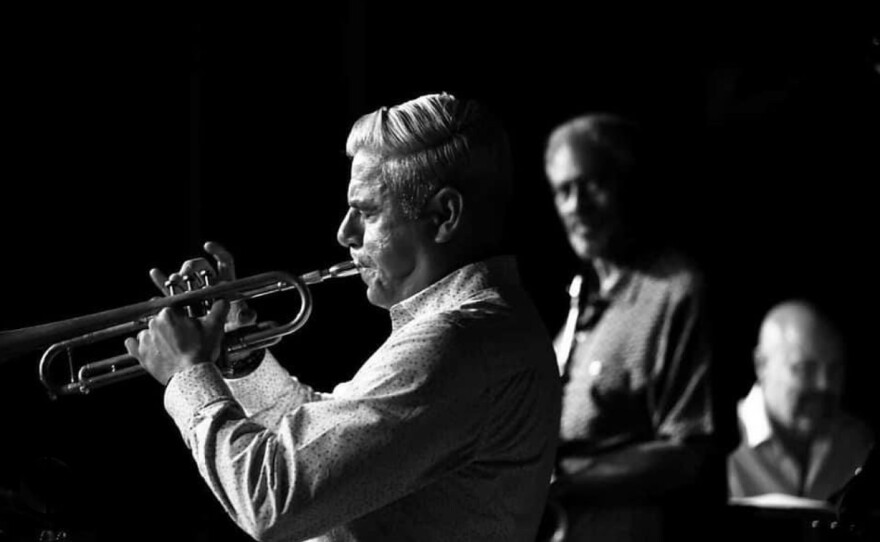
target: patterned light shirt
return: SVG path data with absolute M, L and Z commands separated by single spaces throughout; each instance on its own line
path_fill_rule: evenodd
M 562 371 L 567 379 L 564 391 L 561 433 L 563 441 L 577 448 L 587 450 L 661 438 L 679 440 L 711 434 L 715 431 L 711 389 L 709 380 L 710 352 L 706 327 L 702 279 L 684 260 L 672 255 L 660 259 L 648 270 L 627 269 L 607 298 L 590 302 L 580 312 L 581 323 L 571 335 L 572 345 L 557 344 L 557 349 L 568 354 L 560 358 Z
M 386 541 L 532 541 L 537 530 L 553 465 L 559 421 L 560 385 L 550 340 L 535 308 L 520 285 L 513 258 L 501 257 L 463 267 L 390 309 L 392 333 L 350 381 L 337 385 L 331 394 L 318 393 L 289 375 L 270 355 L 252 376 L 225 382 L 212 364 L 200 364 L 175 375 L 166 389 L 165 404 L 194 456 L 200 472 L 230 516 L 247 532 L 259 540 Z
M 572 291 L 573 303 L 569 318 L 556 343 L 559 367 L 564 376 L 559 469 L 563 474 L 574 475 L 602 453 L 649 441 L 666 440 L 681 442 L 712 437 L 717 432 L 709 374 L 711 355 L 706 319 L 703 281 L 700 275 L 681 257 L 671 254 L 660 257 L 645 269 L 627 268 L 605 297 Z M 591 503 L 570 502 L 569 529 L 571 539 L 614 542 L 659 540 L 668 515 L 677 504 L 671 497 L 658 502 L 633 502 L 602 506 Z M 719 463 L 716 475 L 723 482 L 723 463 Z
M 787 452 L 772 431 L 761 390 L 756 384 L 738 406 L 738 414 L 743 442 L 729 458 L 728 465 L 729 488 L 732 497 L 746 497 L 777 493 L 819 500 L 826 500 L 846 483 L 867 458 L 873 441 L 870 429 L 863 422 L 843 413 L 832 426 L 830 432 L 816 439 L 811 445 L 805 478 L 797 460 Z

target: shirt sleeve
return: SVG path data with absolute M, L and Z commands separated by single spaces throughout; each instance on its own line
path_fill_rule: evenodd
M 250 375 L 237 379 L 223 379 L 212 364 L 199 364 L 174 376 L 169 383 L 165 395 L 165 407 L 186 440 L 195 412 L 212 402 L 231 399 L 237 401 L 247 416 L 268 428 L 274 427 L 280 420 L 285 408 L 292 408 L 300 404 L 324 399 L 326 395 L 315 391 L 292 376 L 282 367 L 270 352 L 266 350 L 266 355 L 257 369 Z
M 284 405 L 275 425 L 254 420 L 265 404 L 248 398 L 249 407 L 235 400 L 231 389 L 212 365 L 193 367 L 173 378 L 166 393 L 166 405 L 191 449 L 201 474 L 227 512 L 245 531 L 258 540 L 299 540 L 316 536 L 389 503 L 465 463 L 476 446 L 486 408 L 480 371 L 454 339 L 455 326 L 411 325 L 390 338 L 351 381 L 337 386 L 332 394 L 320 395 L 288 376 L 274 404 Z
M 658 434 L 664 437 L 679 440 L 712 434 L 715 428 L 710 374 L 711 352 L 702 286 L 699 282 L 690 283 L 682 295 L 670 299 L 669 315 L 664 324 L 664 338 L 658 361 L 654 368 L 654 385 L 651 391 L 654 405 L 653 422 Z

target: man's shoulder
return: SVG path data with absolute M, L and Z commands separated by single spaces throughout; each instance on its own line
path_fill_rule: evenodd
M 508 304 L 493 296 L 477 298 L 454 308 L 436 312 L 411 321 L 388 340 L 387 347 L 397 350 L 406 349 L 412 357 L 416 355 L 435 368 L 465 374 L 478 373 L 493 380 L 512 373 L 545 365 L 548 371 L 556 375 L 556 365 L 550 336 L 534 312 L 515 304 Z
M 867 449 L 874 443 L 875 436 L 870 426 L 861 419 L 851 414 L 844 412 L 840 416 L 836 425 L 837 435 L 833 438 L 847 441 L 849 446 L 855 446 Z
M 649 262 L 644 268 L 638 271 L 643 283 L 647 288 L 657 291 L 662 291 L 675 299 L 695 297 L 702 297 L 706 287 L 704 275 L 699 266 L 690 258 L 678 252 L 668 251 L 660 254 Z
M 459 305 L 431 315 L 428 320 L 449 333 L 490 333 L 494 330 L 502 333 L 510 328 L 537 327 L 539 317 L 527 292 L 518 286 L 495 289 L 486 289 L 469 298 Z
M 502 329 L 523 318 L 526 310 L 520 303 L 511 300 L 511 295 L 500 295 L 496 292 L 483 291 L 459 304 L 421 315 L 400 330 L 406 333 L 428 334 L 447 339 L 461 340 L 468 335 L 483 333 L 491 333 L 492 329 Z

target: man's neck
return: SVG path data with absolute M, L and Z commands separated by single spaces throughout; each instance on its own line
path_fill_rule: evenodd
M 774 433 L 783 447 L 797 462 L 804 478 L 808 470 L 810 458 L 810 453 L 813 441 L 811 437 L 800 435 L 786 429 L 771 419 L 770 421 Z
M 623 268 L 618 264 L 610 260 L 602 258 L 593 258 L 590 262 L 596 274 L 600 295 L 606 295 L 612 291 L 623 275 Z
M 453 272 L 470 264 L 477 263 L 503 253 L 494 245 L 460 244 L 456 245 L 448 244 L 443 246 L 443 250 L 435 250 L 427 253 L 422 264 L 422 276 L 428 278 L 422 281 L 422 289 L 433 284 Z

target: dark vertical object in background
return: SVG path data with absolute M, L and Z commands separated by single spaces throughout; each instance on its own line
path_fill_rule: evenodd
M 201 99 L 202 85 L 202 54 L 201 21 L 196 20 L 191 23 L 190 33 L 191 45 L 191 56 L 189 66 L 189 105 L 190 109 L 189 122 L 189 163 L 190 167 L 189 188 L 189 241 L 192 246 L 197 247 L 201 244 L 203 237 L 201 224 L 202 218 L 201 209 L 202 205 L 201 190 L 202 185 L 201 170 L 202 151 L 201 147 L 203 126 L 202 125 Z
M 345 49 L 346 71 L 348 75 L 348 110 L 354 115 L 358 115 L 358 112 L 366 112 L 365 101 L 365 92 L 367 88 L 367 73 L 365 63 L 368 54 L 366 44 L 366 8 L 365 3 L 358 0 L 349 0 L 347 15 L 344 27 L 346 40 Z

